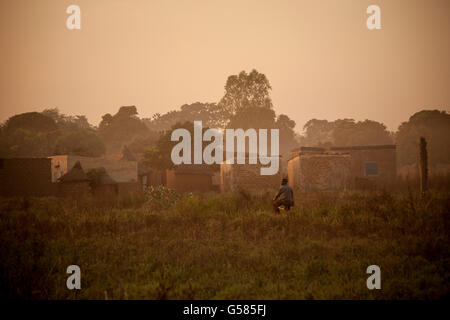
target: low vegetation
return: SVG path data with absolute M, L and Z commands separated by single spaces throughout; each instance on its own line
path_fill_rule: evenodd
M 431 299 L 447 297 L 450 291 L 449 244 L 450 199 L 448 192 L 436 191 L 424 196 L 409 192 L 344 192 L 328 194 L 297 194 L 296 205 L 291 211 L 276 215 L 271 212 L 270 200 L 272 193 L 252 195 L 246 193 L 194 195 L 183 197 L 170 206 L 149 205 L 144 199 L 119 199 L 114 203 L 96 203 L 90 200 L 75 202 L 53 198 L 33 199 L 4 199 L 0 201 L 0 225 L 1 249 L 0 296 L 4 298 L 39 299 L 358 299 Z M 382 290 L 368 290 L 366 286 L 366 268 L 373 263 L 381 267 Z M 70 291 L 66 287 L 66 267 L 73 264 L 80 265 L 82 289 Z

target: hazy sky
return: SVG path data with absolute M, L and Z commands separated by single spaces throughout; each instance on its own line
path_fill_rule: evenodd
M 296 121 L 298 132 L 310 118 L 334 120 L 338 118 L 370 119 L 382 122 L 392 131 L 415 112 L 425 108 L 450 110 L 450 0 L 319 0 L 302 1 L 274 0 L 0 0 L 0 122 L 14 114 L 54 107 L 69 115 L 85 114 L 91 123 L 98 124 L 104 113 L 115 113 L 121 105 L 136 105 L 141 117 L 149 117 L 157 112 L 162 113 L 179 108 L 182 104 L 197 102 L 218 102 L 224 93 L 227 76 L 255 68 L 267 76 L 273 88 L 272 97 L 276 113 L 286 113 Z M 366 9 L 371 3 L 381 6 L 381 30 L 369 31 L 366 26 Z M 81 30 L 67 30 L 66 25 L 66 9 L 71 3 L 81 7 Z

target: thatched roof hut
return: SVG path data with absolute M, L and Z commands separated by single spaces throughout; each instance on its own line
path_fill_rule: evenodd
M 59 182 L 67 183 L 68 182 L 76 182 L 87 181 L 89 180 L 86 174 L 82 168 L 81 164 L 78 160 L 73 167 L 65 174 L 58 179 Z
M 103 185 L 108 185 L 117 184 L 117 182 L 109 175 L 104 167 L 101 167 L 97 169 L 98 171 L 98 184 Z
M 88 195 L 90 192 L 89 180 L 81 165 L 79 160 L 69 171 L 58 179 L 58 195 L 64 197 L 75 198 L 79 198 Z
M 105 168 L 101 167 L 95 169 L 95 181 L 93 187 L 93 192 L 96 197 L 105 197 L 107 198 L 118 194 L 118 186 L 117 182 L 113 179 L 111 177 L 107 172 Z

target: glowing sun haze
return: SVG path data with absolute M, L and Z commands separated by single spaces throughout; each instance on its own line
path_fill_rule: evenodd
M 450 1 L 446 0 L 358 0 L 312 0 L 308 1 L 266 0 L 44 0 L 35 1 L 2 0 L 0 4 L 0 42 L 1 48 L 0 71 L 0 122 L 17 113 L 42 110 L 49 107 L 57 107 L 64 113 L 72 115 L 85 114 L 91 123 L 97 124 L 104 113 L 115 113 L 121 105 L 136 105 L 142 118 L 176 109 L 183 104 L 197 102 L 218 102 L 223 95 L 226 79 L 230 75 L 255 68 L 267 76 L 273 88 L 272 97 L 276 113 L 285 113 L 297 122 L 297 132 L 311 118 L 334 120 L 338 118 L 370 119 L 382 122 L 392 131 L 419 109 L 450 109 Z M 369 31 L 366 26 L 366 8 L 372 4 L 380 5 L 382 30 Z M 81 30 L 67 30 L 66 25 L 66 9 L 71 3 L 81 7 Z

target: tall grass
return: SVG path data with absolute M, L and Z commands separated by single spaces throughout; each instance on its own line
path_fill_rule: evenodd
M 3 199 L 0 203 L 0 225 L 1 297 L 28 299 L 161 299 L 434 299 L 449 296 L 449 227 L 450 201 L 448 192 L 440 191 L 423 196 L 409 192 L 353 192 L 296 194 L 296 207 L 279 215 L 272 213 L 270 203 L 271 193 L 249 194 L 245 192 L 234 194 L 209 194 L 184 197 L 171 207 L 156 211 L 131 200 L 106 206 L 51 198 L 25 200 L 21 199 Z M 366 286 L 366 268 L 373 263 L 381 267 L 382 290 L 368 290 Z M 82 289 L 71 291 L 66 288 L 66 267 L 73 264 L 81 267 Z

